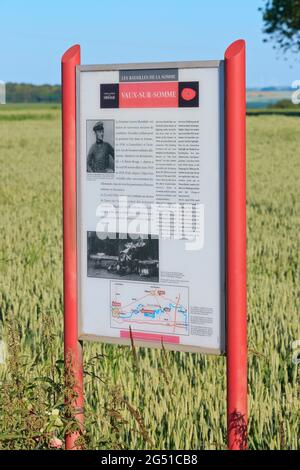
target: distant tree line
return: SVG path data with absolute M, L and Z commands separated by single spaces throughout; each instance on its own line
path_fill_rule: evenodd
M 61 85 L 37 85 L 22 83 L 17 83 L 7 82 L 6 85 L 6 102 L 9 103 L 61 103 Z
M 296 112 L 299 112 L 300 106 L 300 104 L 295 104 L 289 99 L 284 99 L 280 100 L 275 103 L 269 105 L 268 108 L 275 109 L 293 109 L 298 111 Z

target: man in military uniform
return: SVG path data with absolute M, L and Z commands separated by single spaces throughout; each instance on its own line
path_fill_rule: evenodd
M 94 125 L 93 130 L 96 136 L 96 141 L 90 148 L 87 158 L 87 172 L 102 173 L 110 173 L 114 172 L 114 150 L 112 146 L 107 142 L 103 142 L 104 133 L 104 129 L 103 122 L 99 121 Z

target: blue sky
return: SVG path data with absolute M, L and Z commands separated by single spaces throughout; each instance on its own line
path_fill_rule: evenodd
M 60 58 L 64 51 L 73 44 L 78 43 L 82 46 L 82 63 L 107 63 L 215 59 L 223 58 L 224 50 L 234 39 L 243 38 L 247 40 L 247 86 L 290 85 L 293 80 L 300 79 L 299 64 L 292 56 L 285 62 L 284 57 L 273 50 L 272 45 L 263 43 L 262 20 L 258 7 L 264 5 L 264 0 L 150 0 L 79 0 L 53 0 L 46 2 L 35 0 L 1 0 L 0 13 L 0 79 L 6 81 L 29 82 L 38 84 L 45 83 L 60 83 Z

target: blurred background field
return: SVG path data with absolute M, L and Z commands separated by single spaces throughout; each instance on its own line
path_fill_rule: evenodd
M 62 371 L 63 341 L 61 170 L 61 125 L 59 104 L 7 105 L 0 107 L 0 161 L 2 182 L 0 192 L 1 217 L 0 264 L 1 281 L 0 292 L 0 334 L 4 347 L 0 367 L 1 388 L 0 403 L 0 448 L 44 448 L 49 446 L 49 434 L 63 439 L 64 425 Z M 251 449 L 300 449 L 299 424 L 299 370 L 292 360 L 292 343 L 300 338 L 299 323 L 300 291 L 300 248 L 299 244 L 300 222 L 299 148 L 300 144 L 299 117 L 290 115 L 289 109 L 261 110 L 247 116 L 247 171 L 249 368 L 249 444 Z M 109 346 L 98 343 L 85 343 L 85 380 L 87 416 L 85 438 L 87 448 L 164 449 L 224 449 L 226 445 L 226 431 L 225 358 L 142 349 Z

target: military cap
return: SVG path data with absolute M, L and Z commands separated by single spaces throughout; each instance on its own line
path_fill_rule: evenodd
M 104 126 L 102 121 L 98 121 L 94 126 L 93 129 L 94 131 L 99 130 L 104 130 Z

